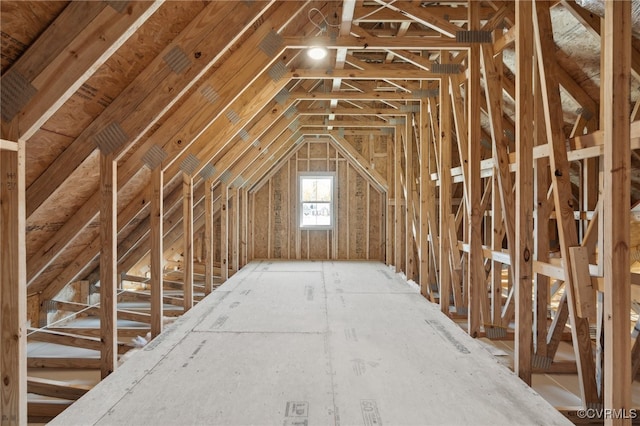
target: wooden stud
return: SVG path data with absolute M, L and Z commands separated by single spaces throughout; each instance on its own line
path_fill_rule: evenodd
M 421 294 L 425 297 L 431 296 L 430 282 L 431 274 L 430 263 L 431 251 L 430 247 L 429 222 L 428 218 L 429 212 L 429 203 L 434 203 L 433 190 L 430 175 L 430 163 L 431 133 L 429 127 L 429 117 L 427 100 L 423 98 L 420 102 L 420 128 L 419 151 L 420 155 L 419 184 L 420 193 L 419 226 L 420 256 L 419 273 Z
M 602 60 L 604 67 L 603 83 L 604 89 L 604 118 L 603 122 L 604 138 L 604 178 L 602 214 L 604 221 L 603 240 L 607 250 L 603 253 L 604 273 L 604 333 L 605 337 L 604 386 L 604 407 L 616 411 L 622 410 L 629 415 L 631 408 L 631 349 L 629 335 L 629 313 L 631 301 L 630 288 L 629 228 L 630 220 L 630 139 L 629 115 L 631 51 L 631 2 L 605 2 L 604 34 L 603 38 L 604 48 Z M 605 425 L 631 424 L 631 420 L 613 416 L 605 419 Z
M 394 197 L 395 201 L 394 208 L 394 263 L 396 272 L 403 271 L 402 256 L 404 251 L 405 243 L 402 235 L 403 233 L 402 229 L 403 225 L 402 216 L 402 203 L 403 203 L 401 178 L 402 172 L 401 162 L 402 156 L 401 126 L 396 126 L 394 133 L 394 153 L 393 157 L 394 189 Z
M 194 204 L 193 201 L 193 179 L 187 174 L 183 172 L 183 184 L 182 182 L 183 194 L 183 260 L 184 304 L 184 311 L 186 312 L 193 307 L 193 241 Z
M 405 125 L 401 130 L 404 143 L 404 154 L 405 166 L 404 170 L 405 196 L 405 204 L 403 210 L 404 216 L 405 242 L 404 246 L 405 256 L 405 267 L 404 269 L 407 279 L 413 279 L 414 275 L 415 263 L 413 258 L 414 246 L 414 236 L 413 231 L 414 227 L 413 194 L 413 187 L 415 181 L 413 177 L 413 163 L 414 159 L 413 148 L 413 140 L 411 123 L 412 115 L 408 113 L 405 117 Z
M 516 180 L 515 227 L 518 231 L 515 236 L 515 259 L 511 259 L 515 264 L 515 299 L 516 321 L 515 360 L 514 370 L 524 382 L 531 386 L 533 336 L 532 332 L 533 312 L 532 300 L 533 262 L 534 249 L 533 242 L 533 164 L 534 129 L 533 125 L 535 118 L 533 91 L 533 73 L 531 61 L 533 54 L 533 40 L 532 3 L 527 0 L 515 2 L 517 34 L 515 45 L 517 66 L 516 86 Z
M 164 189 L 163 174 L 161 166 L 157 166 L 151 171 L 150 218 L 150 275 L 151 297 L 151 331 L 152 337 L 156 337 L 162 332 L 163 326 L 163 276 L 164 270 L 163 259 L 163 227 L 164 213 L 163 209 Z
M 221 255 L 221 278 L 224 283 L 229 277 L 229 267 L 228 263 L 229 251 L 229 218 L 228 209 L 229 189 L 226 183 L 221 183 L 221 210 L 220 241 L 221 247 L 220 251 Z
M 103 379 L 115 370 L 117 365 L 117 322 L 116 305 L 117 267 L 116 263 L 117 253 L 117 166 L 113 152 L 105 153 L 100 151 L 100 191 L 101 195 L 100 214 L 100 305 L 101 349 L 101 375 Z
M 204 239 L 205 251 L 204 260 L 205 266 L 204 289 L 206 295 L 210 294 L 213 290 L 214 284 L 214 275 L 213 271 L 214 267 L 214 257 L 215 255 L 213 235 L 214 222 L 213 199 L 213 183 L 211 179 L 207 179 L 205 182 L 205 201 L 205 235 Z
M 596 308 L 595 304 L 596 296 L 589 271 L 589 256 L 587 247 L 569 247 L 570 256 L 570 266 L 572 275 L 575 283 L 574 287 L 575 291 L 576 315 L 581 318 L 596 319 Z
M 439 216 L 440 220 L 439 229 L 440 242 L 439 247 L 440 252 L 439 257 L 440 263 L 439 267 L 440 301 L 440 309 L 445 315 L 450 316 L 449 312 L 451 285 L 451 275 L 448 263 L 449 257 L 448 251 L 451 250 L 451 243 L 449 237 L 448 222 L 451 211 L 451 176 L 449 171 L 451 168 L 451 156 L 452 144 L 451 135 L 452 131 L 451 114 L 451 103 L 449 93 L 449 79 L 443 78 L 440 83 L 440 122 L 439 145 L 439 175 L 440 179 L 439 210 Z M 441 52 L 443 62 L 448 62 L 449 52 Z
M 480 90 L 480 47 L 476 43 L 469 49 L 468 64 L 467 96 L 468 118 L 468 166 L 467 207 L 469 211 L 468 220 L 468 242 L 470 246 L 468 258 L 469 264 L 467 275 L 466 289 L 468 296 L 468 333 L 475 338 L 480 331 L 482 298 L 486 298 L 486 276 L 483 263 L 482 244 L 482 222 L 484 210 L 481 206 L 481 200 L 482 182 L 480 174 L 482 156 L 481 139 L 481 108 L 479 96 Z M 480 3 L 471 1 L 469 5 L 469 16 L 470 30 L 478 30 L 480 25 L 479 18 Z M 462 153 L 466 150 L 464 145 L 459 147 Z M 460 164 L 465 168 L 465 163 Z
M 534 23 L 536 48 L 547 132 L 547 138 L 553 147 L 550 153 L 551 174 L 554 187 L 553 193 L 562 257 L 567 264 L 570 258 L 569 247 L 577 246 L 578 242 L 574 218 L 574 212 L 569 169 L 564 134 L 561 124 L 562 113 L 559 87 L 556 76 L 553 34 L 549 8 L 550 2 L 536 2 L 536 12 L 534 16 Z M 592 352 L 588 320 L 576 316 L 573 280 L 570 268 L 565 268 L 566 274 L 565 290 L 567 297 L 575 355 L 577 360 L 581 397 L 584 405 L 590 407 L 601 402 L 597 390 L 595 374 L 595 366 Z
M 3 425 L 18 425 L 27 423 L 26 354 L 26 297 L 25 200 L 25 149 L 24 142 L 17 142 L 17 151 L 0 149 L 0 223 L 0 307 L 2 314 L 0 321 L 1 331 L 0 372 L 2 379 L 0 386 L 0 418 Z

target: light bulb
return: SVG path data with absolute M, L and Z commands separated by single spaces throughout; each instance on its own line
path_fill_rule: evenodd
M 327 53 L 327 51 L 324 47 L 316 46 L 308 49 L 307 53 L 309 57 L 315 60 L 320 60 L 326 57 Z

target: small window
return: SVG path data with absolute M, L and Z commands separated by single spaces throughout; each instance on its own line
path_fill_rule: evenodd
M 333 226 L 333 175 L 301 175 L 299 188 L 301 205 L 300 226 L 303 228 L 329 228 Z

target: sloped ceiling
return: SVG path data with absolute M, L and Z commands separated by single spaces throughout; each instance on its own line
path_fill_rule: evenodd
M 286 145 L 308 128 L 365 128 L 380 133 L 377 125 L 409 112 L 419 98 L 436 89 L 438 77 L 430 66 L 445 61 L 444 48 L 464 71 L 466 44 L 455 42 L 455 30 L 467 27 L 467 7 L 464 1 L 423 2 L 347 1 L 243 1 L 93 2 L 1 1 L 2 139 L 26 141 L 28 293 L 52 297 L 67 283 L 87 276 L 96 268 L 99 250 L 98 148 L 113 150 L 118 162 L 119 233 L 121 265 L 143 234 L 140 230 L 148 216 L 149 168 L 159 165 L 164 169 L 167 218 L 180 202 L 179 188 L 185 171 L 194 177 L 196 194 L 202 194 L 204 178 L 231 182 L 246 170 L 257 167 L 279 150 L 268 151 L 272 144 Z M 551 4 L 558 60 L 564 79 L 562 96 L 568 137 L 580 115 L 597 130 L 599 91 L 599 29 L 591 25 L 600 21 L 569 0 Z M 514 24 L 512 2 L 482 1 L 479 22 L 493 33 L 493 45 L 504 60 L 504 119 L 507 124 L 514 121 L 513 100 L 514 52 L 508 41 Z M 332 48 L 327 59 L 312 62 L 304 53 L 317 37 Z M 261 175 L 241 184 L 253 186 Z M 640 199 L 640 193 L 634 188 L 633 201 Z M 633 102 L 637 96 L 637 85 L 634 81 Z M 634 170 L 636 184 L 640 178 Z

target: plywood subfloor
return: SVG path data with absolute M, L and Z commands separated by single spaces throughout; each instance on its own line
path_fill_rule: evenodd
M 250 263 L 109 377 L 53 421 L 54 425 L 94 424 L 179 425 L 199 424 L 218 425 L 367 425 L 459 425 L 570 424 L 562 415 L 491 356 L 485 346 L 469 337 L 418 294 L 417 290 L 379 262 L 271 262 L 263 261 Z

